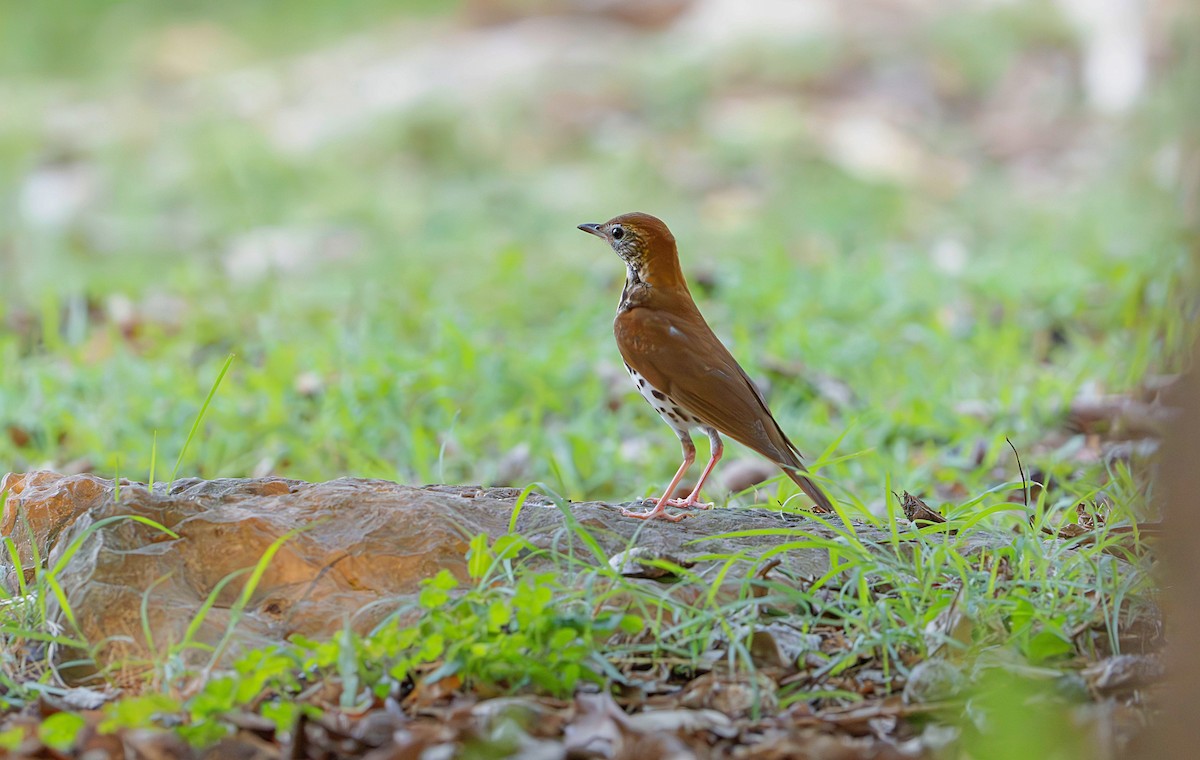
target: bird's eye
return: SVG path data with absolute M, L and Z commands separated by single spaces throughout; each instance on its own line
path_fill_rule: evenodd
M 611 231 L 611 235 L 614 240 L 621 240 L 624 236 L 624 231 L 622 227 L 616 224 Z

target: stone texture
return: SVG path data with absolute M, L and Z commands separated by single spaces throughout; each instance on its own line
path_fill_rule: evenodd
M 109 641 L 98 653 L 103 661 L 145 653 L 142 619 L 143 596 L 156 649 L 180 642 L 208 596 L 215 594 L 215 602 L 194 635 L 195 642 L 215 646 L 227 629 L 249 574 L 275 540 L 292 532 L 269 563 L 238 622 L 231 650 L 283 640 L 292 633 L 324 637 L 347 623 L 364 631 L 406 602 L 424 579 L 445 568 L 465 579 L 468 541 L 480 532 L 495 538 L 507 532 L 519 491 L 445 486 L 412 487 L 379 480 L 342 479 L 318 484 L 276 478 L 200 480 L 188 479 L 154 485 L 108 480 L 89 475 L 64 476 L 51 472 L 6 475 L 0 487 L 8 492 L 0 527 L 14 542 L 26 579 L 33 577 L 35 553 L 53 568 L 71 545 L 87 537 L 56 575 L 86 641 Z M 661 556 L 692 567 L 702 578 L 718 561 L 702 557 L 743 554 L 751 560 L 772 548 L 779 538 L 747 537 L 692 542 L 730 531 L 791 526 L 822 532 L 810 521 L 765 510 L 725 509 L 707 510 L 677 525 L 620 518 L 617 505 L 589 502 L 559 506 L 536 493 L 524 502 L 515 529 L 536 545 L 591 560 L 593 555 L 569 524 L 568 514 L 613 558 L 636 546 L 639 558 Z M 781 553 L 783 578 L 814 578 L 828 567 L 824 550 L 806 549 Z M 0 565 L 0 576 L 10 593 L 17 589 L 16 569 L 6 555 Z M 128 518 L 97 525 L 103 519 L 134 514 L 178 533 L 177 539 L 155 527 Z M 758 565 L 750 560 L 728 575 L 731 590 Z M 70 628 L 60 609 L 53 610 L 59 623 Z M 204 662 L 209 655 L 198 650 L 194 654 Z

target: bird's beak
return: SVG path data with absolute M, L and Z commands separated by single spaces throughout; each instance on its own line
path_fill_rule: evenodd
M 602 230 L 602 225 L 594 223 L 587 223 L 578 225 L 578 229 L 579 229 L 602 238 L 605 236 Z

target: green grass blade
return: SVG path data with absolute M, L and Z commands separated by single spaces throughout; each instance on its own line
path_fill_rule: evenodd
M 149 469 L 148 484 L 148 489 L 152 491 L 155 482 L 157 455 L 157 429 L 153 431 L 152 446 Z
M 179 455 L 171 474 L 170 483 L 174 483 L 177 473 L 193 439 L 196 435 L 208 409 L 222 381 L 229 369 L 236 355 L 231 353 L 227 357 L 196 417 Z

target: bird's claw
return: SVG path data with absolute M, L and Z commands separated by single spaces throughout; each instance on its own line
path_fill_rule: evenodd
M 660 519 L 672 522 L 679 522 L 684 519 L 694 515 L 686 512 L 675 514 L 671 514 L 666 511 L 666 504 L 659 504 L 650 510 L 644 511 L 633 511 L 626 509 L 621 509 L 622 516 L 638 519 L 648 520 L 653 519 Z
M 704 510 L 712 509 L 715 504 L 702 502 L 698 500 L 693 500 L 689 497 L 688 499 L 668 499 L 665 503 L 666 506 Z

